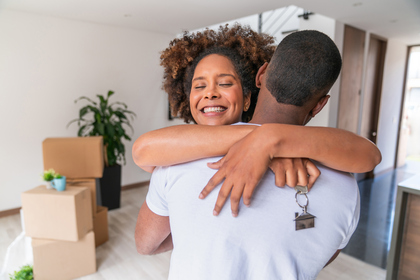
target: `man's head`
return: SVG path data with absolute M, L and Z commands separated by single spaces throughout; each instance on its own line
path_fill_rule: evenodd
M 334 42 L 326 35 L 320 32 L 307 30 L 293 33 L 285 37 L 278 46 L 269 64 L 265 64 L 260 69 L 256 78 L 256 83 L 260 90 L 257 106 L 252 122 L 260 123 L 271 122 L 295 124 L 305 124 L 318 113 L 319 113 L 326 104 L 329 98 L 328 93 L 338 76 L 341 68 L 341 56 Z
M 279 103 L 289 104 L 301 107 L 308 101 L 313 98 L 319 98 L 327 94 L 339 75 L 341 67 L 341 57 L 339 51 L 333 41 L 326 35 L 320 32 L 307 30 L 293 33 L 284 38 L 277 48 L 268 67 L 266 77 L 266 87 Z

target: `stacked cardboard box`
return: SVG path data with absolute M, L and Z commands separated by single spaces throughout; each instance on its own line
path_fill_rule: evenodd
M 108 230 L 107 211 L 106 207 L 97 206 L 96 195 L 98 180 L 103 174 L 103 142 L 102 137 L 79 137 L 75 138 L 48 138 L 43 141 L 44 170 L 51 169 L 67 177 L 66 191 L 59 192 L 54 189 L 48 189 L 44 186 L 37 187 L 22 194 L 22 204 L 25 226 L 27 235 L 33 238 L 34 269 L 35 279 L 71 279 L 96 272 L 96 261 L 95 248 L 108 240 Z
M 27 236 L 32 237 L 32 243 L 34 267 L 34 278 L 38 280 L 45 279 L 71 279 L 96 272 L 96 266 L 95 243 L 94 237 L 90 191 L 87 187 L 67 187 L 65 191 L 59 192 L 53 189 L 48 189 L 43 185 L 22 193 L 22 206 L 24 214 L 25 231 Z
M 103 138 L 99 136 L 97 137 L 82 137 L 60 138 L 46 138 L 43 142 L 44 171 L 52 168 L 57 172 L 67 177 L 67 185 L 77 187 L 88 187 L 91 192 L 93 218 L 95 239 L 102 240 L 101 242 L 96 241 L 96 247 L 108 241 L 108 224 L 107 217 L 108 209 L 97 205 L 96 199 L 99 188 L 99 178 L 103 177 L 104 161 L 104 156 Z

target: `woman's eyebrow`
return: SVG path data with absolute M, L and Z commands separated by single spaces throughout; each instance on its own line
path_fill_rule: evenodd
M 237 79 L 237 77 L 236 76 L 232 74 L 223 73 L 216 76 L 219 77 L 224 77 L 229 76 L 235 79 Z M 195 78 L 191 81 L 201 80 L 203 80 L 206 78 L 202 76 L 200 76 Z
M 204 77 L 200 76 L 201 77 L 197 77 L 192 80 L 192 81 L 199 80 L 204 80 Z
M 224 77 L 229 76 L 235 79 L 236 79 L 236 76 L 235 76 L 231 74 L 219 74 L 218 77 Z

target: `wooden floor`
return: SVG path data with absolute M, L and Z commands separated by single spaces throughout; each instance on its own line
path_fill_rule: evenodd
M 85 280 L 123 279 L 160 280 L 166 279 L 168 274 L 170 257 L 170 252 L 153 256 L 142 256 L 137 254 L 134 243 L 134 230 L 138 212 L 147 192 L 147 187 L 138 188 L 122 191 L 121 208 L 109 212 L 109 232 L 110 240 L 96 249 L 98 271 L 94 274 L 79 278 Z M 336 260 L 321 272 L 317 279 L 324 280 L 346 280 L 355 279 L 378 280 L 385 279 L 386 271 L 382 269 L 363 262 L 344 254 L 340 254 Z M 8 245 L 21 233 L 20 215 L 14 215 L 0 219 L 0 269 L 3 265 L 5 256 Z

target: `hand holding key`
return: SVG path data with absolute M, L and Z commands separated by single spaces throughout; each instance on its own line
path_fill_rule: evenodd
M 215 215 L 219 214 L 228 197 L 230 196 L 232 216 L 237 217 L 239 210 L 239 203 L 242 196 L 243 202 L 246 206 L 250 205 L 252 195 L 259 182 L 270 166 L 276 177 L 276 185 L 283 186 L 287 183 L 294 187 L 297 183 L 312 186 L 320 173 L 314 164 L 309 159 L 285 159 L 281 158 L 271 159 L 267 145 L 257 138 L 254 132 L 235 144 L 222 159 L 215 163 L 208 164 L 208 166 L 218 170 L 205 187 L 200 194 L 199 198 L 203 199 L 219 184 L 224 180 L 219 193 L 213 213 Z

